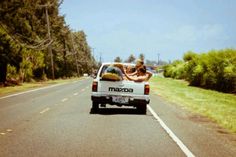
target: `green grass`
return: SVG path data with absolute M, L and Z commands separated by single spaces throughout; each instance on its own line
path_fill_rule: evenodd
M 73 78 L 71 79 L 61 79 L 45 81 L 41 82 L 27 83 L 23 83 L 22 85 L 16 86 L 0 87 L 0 96 L 2 96 L 15 93 L 20 92 L 26 91 L 28 90 L 37 88 L 51 85 L 56 84 L 69 82 L 81 79 L 82 78 Z
M 188 86 L 188 83 L 182 80 L 177 80 L 166 78 L 154 77 L 156 78 L 152 78 L 150 82 L 152 91 L 157 94 L 169 101 L 184 107 L 191 111 L 208 117 L 219 124 L 221 126 L 227 129 L 231 132 L 236 133 L 236 95 L 223 93 L 211 90 L 202 89 L 202 88 Z

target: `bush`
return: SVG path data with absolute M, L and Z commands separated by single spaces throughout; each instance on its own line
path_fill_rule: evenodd
M 177 60 L 171 64 L 164 66 L 164 77 L 171 77 L 177 79 L 184 79 L 188 81 L 190 85 L 203 87 L 220 91 L 236 93 L 236 49 L 225 49 L 223 50 L 212 50 L 207 53 L 197 54 L 190 51 L 185 54 L 183 58 L 184 62 Z
M 163 72 L 164 77 L 171 77 L 171 72 L 172 74 L 171 69 L 172 65 L 170 64 L 163 66 L 164 71 Z
M 18 75 L 17 72 L 16 67 L 13 66 L 9 64 L 7 66 L 7 79 L 17 79 Z

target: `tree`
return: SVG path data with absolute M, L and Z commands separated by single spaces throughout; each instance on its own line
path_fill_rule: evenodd
M 199 55 L 191 51 L 189 51 L 185 53 L 183 57 L 183 59 L 185 62 L 193 60 Z
M 5 54 L 5 61 L 1 64 L 3 64 L 1 71 L 4 73 L 1 76 L 1 82 L 5 82 L 6 78 L 7 68 L 6 70 L 6 65 L 10 64 L 14 66 L 19 67 L 20 63 L 22 60 L 22 50 L 27 51 L 36 50 L 36 51 L 45 49 L 50 41 L 47 38 L 46 31 L 43 29 L 45 25 L 44 15 L 42 9 L 37 8 L 39 4 L 43 4 L 42 0 L 36 0 L 34 1 L 36 5 L 32 5 L 32 1 L 28 0 L 21 0 L 23 1 L 15 0 L 10 1 L 4 0 L 0 2 L 0 12 L 1 20 L 0 24 L 1 30 L 1 40 L 0 47 L 3 47 L 0 54 Z
M 143 53 L 142 52 L 139 56 L 139 60 L 140 59 L 144 61 L 145 57 Z
M 12 77 L 11 72 L 17 73 L 19 78 L 20 78 L 24 81 L 29 81 L 32 79 L 39 79 L 43 76 L 48 77 L 52 77 L 52 68 L 54 69 L 56 78 L 63 77 L 77 76 L 77 65 L 80 71 L 78 73 L 88 72 L 92 71 L 92 67 L 96 67 L 96 63 L 94 58 L 91 54 L 91 49 L 86 40 L 86 34 L 82 31 L 72 32 L 66 23 L 64 16 L 59 15 L 59 7 L 63 0 L 34 0 L 34 5 L 32 5 L 32 0 L 2 0 L 0 3 L 0 15 L 1 19 L 0 24 L 0 68 L 1 72 L 0 79 L 0 83 L 5 83 L 7 76 Z M 51 46 L 52 50 L 54 65 L 55 66 L 51 67 L 50 55 L 47 50 L 49 45 Z M 50 28 L 51 40 L 50 40 L 47 28 L 46 9 L 50 22 Z M 74 39 L 74 48 L 71 39 L 71 33 Z M 7 66 L 11 69 L 8 71 Z
M 129 63 L 133 63 L 136 59 L 134 55 L 132 53 L 125 62 Z
M 19 70 L 21 60 L 22 60 L 21 54 L 20 50 L 21 51 L 20 47 L 18 46 L 13 42 L 12 41 L 11 37 L 8 35 L 6 33 L 1 27 L 0 30 L 0 69 L 1 73 L 0 78 L 0 84 L 5 84 L 7 75 L 7 65 L 10 64 L 16 67 L 17 71 Z
M 25 81 L 29 81 L 33 78 L 34 78 L 35 71 L 44 67 L 44 53 L 41 51 L 35 52 L 37 51 L 24 49 L 22 51 L 22 61 L 20 62 L 20 66 L 19 81 L 23 82 Z M 42 77 L 42 73 L 40 76 L 39 74 L 36 76 L 41 77 Z
M 92 67 L 94 67 L 95 62 L 94 58 L 93 58 L 91 53 L 91 49 L 88 44 L 86 38 L 86 33 L 85 35 L 84 31 L 73 32 L 74 36 L 75 34 L 75 39 L 76 51 L 76 55 L 78 59 L 79 69 L 80 67 L 80 73 L 91 73 L 92 71 Z
M 115 58 L 114 61 L 115 62 L 122 62 L 121 58 L 119 56 Z

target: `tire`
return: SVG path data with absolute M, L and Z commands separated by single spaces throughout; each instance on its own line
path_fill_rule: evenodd
M 141 114 L 146 114 L 147 108 L 147 104 L 139 104 L 137 107 L 138 112 Z
M 93 102 L 92 105 L 92 109 L 93 113 L 94 113 L 98 112 L 99 108 L 99 103 L 95 102 Z

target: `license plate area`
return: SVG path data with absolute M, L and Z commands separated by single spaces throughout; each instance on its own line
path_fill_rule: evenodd
M 124 96 L 113 96 L 112 98 L 112 102 L 122 104 L 128 104 L 129 100 L 129 98 Z

